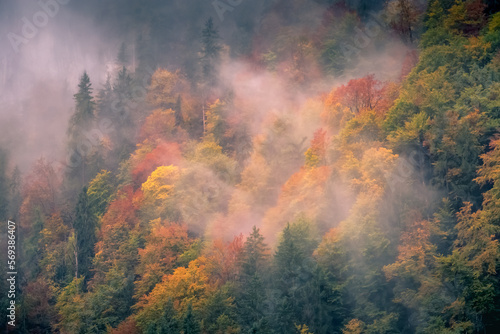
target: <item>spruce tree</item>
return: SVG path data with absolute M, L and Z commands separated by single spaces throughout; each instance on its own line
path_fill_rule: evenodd
M 76 196 L 77 190 L 83 186 L 87 182 L 91 176 L 91 172 L 89 166 L 89 157 L 95 153 L 96 145 L 93 138 L 89 138 L 89 134 L 94 124 L 95 118 L 95 102 L 92 93 L 92 86 L 88 75 L 85 71 L 80 80 L 78 87 L 78 92 L 74 95 L 75 103 L 75 110 L 69 122 L 68 134 L 69 140 L 68 144 L 69 148 L 69 158 L 73 164 L 68 168 L 69 194 L 70 197 Z
M 217 82 L 216 74 L 218 65 L 220 58 L 221 46 L 219 43 L 219 39 L 220 39 L 218 31 L 213 22 L 213 19 L 210 17 L 205 24 L 205 26 L 202 32 L 201 64 L 204 83 L 209 87 L 213 87 Z
M 329 298 L 324 275 L 312 255 L 317 245 L 310 223 L 302 218 L 292 224 L 288 224 L 284 230 L 274 258 L 273 284 L 274 288 L 274 318 L 273 325 L 276 333 L 290 333 L 294 332 L 296 324 L 305 324 L 315 333 L 331 333 L 331 329 L 334 328 L 333 319 L 333 308 L 328 302 Z
M 266 292 L 265 281 L 263 277 L 267 267 L 268 255 L 268 248 L 264 242 L 264 238 L 260 233 L 259 229 L 254 226 L 252 232 L 245 242 L 240 262 L 241 270 L 237 302 L 239 314 L 240 322 L 244 329 L 250 330 L 254 327 L 259 328 L 261 333 L 264 329 L 262 325 L 267 323 L 266 296 Z
M 90 204 L 87 193 L 87 189 L 85 186 L 80 194 L 76 208 L 76 214 L 73 226 L 76 237 L 76 247 L 77 251 L 76 262 L 76 276 L 84 276 L 87 280 L 90 276 L 90 271 L 94 254 L 94 247 L 97 240 L 96 235 L 97 220 L 96 220 L 94 212 Z
M 163 316 L 160 320 L 157 326 L 157 334 L 175 334 L 179 333 L 180 325 L 178 320 L 176 317 L 176 313 L 174 308 L 174 304 L 172 300 L 173 299 L 169 299 L 166 304 L 163 312 Z
M 198 334 L 202 331 L 200 331 L 200 327 L 198 322 L 195 318 L 192 308 L 192 304 L 189 304 L 184 318 L 183 325 L 184 334 Z
M 118 65 L 123 66 L 127 66 L 129 63 L 129 57 L 127 47 L 125 43 L 126 42 L 122 42 L 117 56 L 117 60 L 116 61 Z

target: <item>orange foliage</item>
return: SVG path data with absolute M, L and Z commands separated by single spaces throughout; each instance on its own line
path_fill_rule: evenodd
M 131 318 L 128 318 L 122 322 L 121 322 L 117 328 L 113 329 L 108 333 L 112 334 L 140 334 L 141 332 L 137 326 L 135 319 L 133 317 L 129 317 Z
M 140 223 L 137 214 L 142 202 L 142 192 L 139 190 L 134 192 L 132 187 L 128 186 L 118 191 L 116 199 L 111 202 L 107 211 L 101 220 L 101 227 L 99 232 L 98 241 L 95 247 L 96 254 L 95 265 L 96 272 L 94 278 L 96 282 L 103 278 L 104 274 L 115 261 L 121 259 L 128 263 L 132 255 L 125 251 L 119 251 L 127 245 L 129 232 L 137 228 Z
M 233 238 L 233 242 L 224 242 L 220 239 L 213 242 L 212 246 L 209 250 L 207 256 L 207 269 L 211 275 L 211 279 L 215 282 L 217 286 L 223 285 L 226 282 L 233 279 L 237 276 L 238 272 L 237 268 L 238 260 L 243 249 L 244 240 L 243 233 Z
M 267 240 L 273 241 L 277 234 L 283 229 L 287 222 L 292 221 L 300 215 L 307 217 L 314 220 L 322 211 L 325 207 L 326 201 L 324 194 L 326 189 L 327 182 L 331 174 L 331 168 L 328 166 L 322 166 L 317 168 L 309 169 L 302 168 L 301 170 L 290 177 L 283 187 L 276 206 L 267 211 L 263 221 L 262 231 Z
M 148 153 L 143 156 L 134 156 L 133 163 L 133 168 L 131 173 L 133 178 L 134 184 L 138 185 L 144 183 L 152 172 L 159 166 L 178 165 L 182 158 L 182 154 L 178 143 L 170 142 L 161 142 L 158 146 Z
M 324 163 L 326 158 L 326 131 L 322 129 L 318 129 L 314 134 L 313 140 L 311 142 L 311 147 L 305 152 L 306 158 L 306 165 L 309 167 L 315 167 Z
M 134 192 L 131 186 L 127 186 L 117 192 L 116 199 L 111 202 L 107 211 L 101 221 L 101 240 L 104 233 L 114 226 L 124 225 L 131 229 L 135 227 L 139 222 L 136 216 L 136 212 L 140 207 L 142 200 L 142 192 L 138 190 Z
M 431 231 L 431 224 L 425 220 L 417 220 L 409 227 L 407 231 L 402 234 L 400 244 L 398 247 L 399 254 L 395 263 L 384 267 L 384 271 L 388 280 L 398 276 L 408 276 L 419 275 L 426 271 L 428 268 L 432 267 L 431 263 L 434 262 L 433 251 L 434 247 L 430 241 Z
M 173 109 L 164 110 L 162 109 L 156 109 L 145 120 L 140 130 L 139 139 L 140 141 L 148 140 L 152 142 L 163 141 L 176 141 L 181 142 L 187 139 L 187 134 L 183 132 L 183 130 L 175 126 L 175 117 Z
M 373 110 L 377 108 L 378 104 L 382 98 L 382 94 L 383 90 L 382 83 L 374 78 L 374 75 L 369 75 L 359 79 L 353 79 L 348 82 L 347 85 L 343 85 L 335 89 L 330 93 L 325 101 L 327 105 L 334 106 L 340 104 L 348 108 L 355 113 L 359 113 L 365 110 Z
M 141 298 L 135 307 L 140 310 L 137 315 L 138 322 L 151 321 L 149 319 L 160 318 L 162 309 L 170 298 L 174 303 L 175 309 L 180 312 L 185 312 L 189 304 L 192 304 L 193 309 L 199 309 L 206 301 L 209 295 L 215 290 L 215 286 L 209 285 L 209 276 L 207 272 L 206 265 L 207 259 L 203 256 L 201 256 L 190 262 L 188 268 L 180 267 L 176 268 L 173 274 L 164 276 L 162 282 L 157 284 L 150 294 Z
M 139 265 L 137 271 L 141 277 L 136 283 L 136 293 L 139 297 L 145 294 L 158 283 L 165 274 L 171 273 L 176 264 L 177 258 L 188 248 L 190 241 L 187 231 L 187 227 L 181 224 L 160 222 L 160 218 L 152 222 L 153 226 L 151 232 L 146 238 L 146 244 L 144 249 L 139 249 Z

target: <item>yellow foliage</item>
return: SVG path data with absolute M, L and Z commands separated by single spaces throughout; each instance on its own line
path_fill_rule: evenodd
M 144 208 L 154 214 L 152 218 L 158 218 L 163 211 L 169 207 L 169 202 L 174 192 L 174 185 L 181 175 L 178 167 L 171 165 L 169 166 L 160 166 L 148 177 L 147 181 L 142 184 L 142 191 L 144 195 Z
M 172 165 L 168 166 L 160 166 L 150 175 L 145 183 L 143 183 L 142 188 L 143 193 L 146 200 L 150 200 L 155 199 L 160 200 L 164 200 L 171 196 L 173 192 L 175 182 L 179 176 L 179 168 L 175 166 Z
M 179 71 L 171 72 L 165 69 L 161 69 L 156 70 L 151 79 L 151 84 L 148 91 L 147 100 L 148 103 L 157 108 L 169 108 L 177 102 L 178 95 L 188 87 L 186 81 Z
M 361 334 L 364 332 L 365 326 L 364 322 L 358 319 L 351 319 L 344 327 L 342 331 L 343 334 Z
M 180 267 L 176 269 L 173 274 L 165 276 L 160 284 L 159 282 L 149 295 L 143 297 L 136 306 L 140 310 L 137 315 L 138 322 L 146 322 L 160 317 L 163 308 L 169 299 L 173 301 L 176 311 L 182 313 L 186 311 L 189 304 L 191 304 L 194 310 L 202 308 L 205 304 L 209 295 L 215 291 L 215 287 L 209 284 L 209 276 L 206 269 L 207 259 L 201 255 L 198 259 L 191 261 L 187 267 Z

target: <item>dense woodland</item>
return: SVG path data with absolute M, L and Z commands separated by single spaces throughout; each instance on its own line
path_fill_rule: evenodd
M 500 245 L 500 15 L 497 1 L 453 0 L 367 2 L 289 0 L 267 2 L 256 20 L 239 19 L 239 32 L 231 38 L 222 38 L 223 24 L 214 10 L 200 25 L 190 25 L 191 40 L 164 41 L 170 23 L 162 19 L 161 1 L 119 7 L 117 1 L 104 2 L 98 15 L 121 19 L 130 31 L 117 51 L 114 66 L 104 84 L 83 73 L 74 92 L 74 106 L 67 130 L 65 157 L 53 162 L 42 157 L 24 174 L 14 164 L 16 152 L 5 146 L 0 149 L 0 219 L 18 222 L 18 333 L 107 333 L 111 334 L 222 333 L 344 334 L 381 333 L 497 333 L 500 329 Z M 400 60 L 389 64 L 395 75 L 382 77 L 359 67 L 380 52 L 395 47 L 402 50 Z M 0 291 L 6 291 L 6 270 L 1 270 Z M 166 56 L 173 44 L 179 57 Z M 0 308 L 4 313 L 9 301 L 2 297 Z M 0 328 L 6 328 L 6 316 L 0 317 Z

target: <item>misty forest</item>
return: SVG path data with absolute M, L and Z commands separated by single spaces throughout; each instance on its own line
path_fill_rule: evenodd
M 72 1 L 68 0 L 0 1 L 0 333 L 121 334 L 251 334 L 500 333 L 500 1 L 494 0 L 104 0 Z

